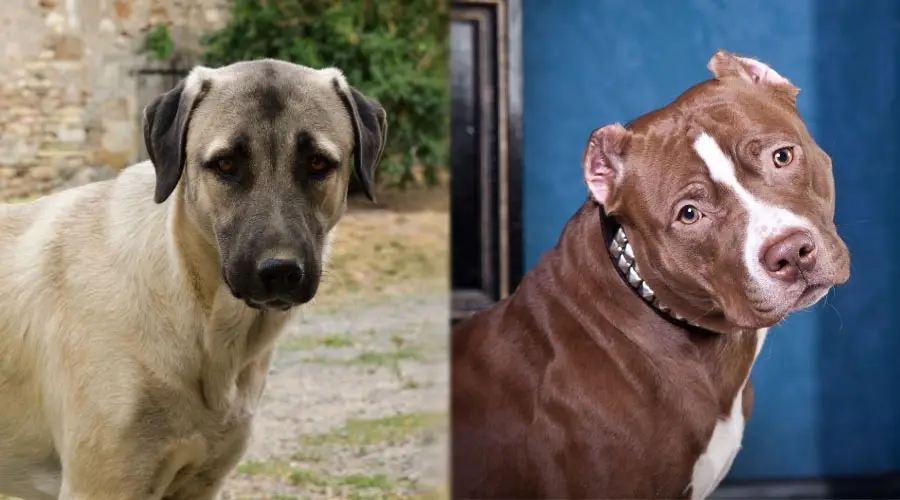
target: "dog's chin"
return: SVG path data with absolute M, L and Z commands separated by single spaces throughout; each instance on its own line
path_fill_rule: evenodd
M 770 299 L 764 304 L 751 305 L 747 310 L 727 315 L 730 321 L 741 329 L 754 329 L 769 328 L 782 321 L 790 314 L 809 308 L 826 296 L 832 285 L 828 284 L 806 284 L 786 291 Z
M 262 300 L 258 300 L 251 298 L 245 298 L 241 299 L 248 307 L 262 311 L 289 311 L 294 308 L 300 306 L 309 302 L 313 298 L 311 297 L 308 299 L 289 299 L 281 298 Z
M 811 285 L 808 285 L 800 294 L 794 303 L 791 312 L 799 311 L 810 307 L 818 302 L 825 297 L 832 287 L 832 285 L 824 284 L 815 284 Z
M 826 283 L 804 283 L 786 291 L 777 301 L 779 305 L 779 313 L 783 316 L 809 308 L 824 298 L 834 284 Z
M 276 311 L 285 312 L 301 304 L 277 299 L 266 301 L 256 301 L 249 299 L 243 299 L 244 303 L 251 308 L 262 311 Z
M 304 298 L 285 298 L 281 297 L 277 298 L 258 298 L 238 292 L 234 290 L 230 290 L 234 298 L 241 301 L 247 306 L 253 309 L 261 311 L 277 311 L 284 312 L 307 303 L 314 297 Z

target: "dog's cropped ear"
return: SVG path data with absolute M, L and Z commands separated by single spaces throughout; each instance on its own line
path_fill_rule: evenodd
M 202 68 L 196 68 L 190 74 L 171 90 L 154 98 L 143 110 L 143 136 L 148 154 L 156 172 L 156 185 L 154 199 L 155 203 L 162 203 L 171 195 L 179 181 L 183 171 L 185 162 L 187 133 L 191 115 L 196 106 L 207 93 L 210 87 L 210 80 L 203 75 Z
M 349 86 L 340 75 L 332 81 L 335 89 L 341 97 L 353 123 L 355 145 L 354 146 L 355 171 L 369 200 L 375 202 L 374 187 L 374 173 L 381 159 L 386 142 L 388 127 L 386 112 L 378 102 L 365 96 Z
M 762 85 L 778 92 L 793 103 L 801 90 L 769 66 L 755 58 L 739 56 L 721 49 L 713 55 L 706 66 L 713 74 L 716 79 L 733 78 L 739 78 L 746 82 L 756 85 Z
M 589 137 L 583 158 L 584 179 L 593 199 L 609 210 L 616 191 L 622 180 L 623 172 L 623 165 L 622 156 L 633 133 L 617 122 L 594 130 Z

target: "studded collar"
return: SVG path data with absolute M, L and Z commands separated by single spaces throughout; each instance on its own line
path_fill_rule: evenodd
M 674 311 L 660 300 L 650 286 L 644 281 L 634 255 L 634 250 L 623 228 L 614 218 L 607 215 L 601 205 L 599 210 L 605 245 L 616 270 L 626 283 L 649 305 L 668 320 L 681 327 L 707 332 L 709 331 L 694 324 Z

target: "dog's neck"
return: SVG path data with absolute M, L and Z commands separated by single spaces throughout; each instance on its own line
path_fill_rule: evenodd
M 698 333 L 709 334 L 714 333 L 697 325 L 680 315 L 663 302 L 659 298 L 643 277 L 635 258 L 634 249 L 624 229 L 617 219 L 607 214 L 602 206 L 598 206 L 599 220 L 603 236 L 604 245 L 618 274 L 631 289 L 651 308 L 675 325 Z
M 216 247 L 204 234 L 208 232 L 188 212 L 187 205 L 183 199 L 184 193 L 180 184 L 167 204 L 168 213 L 167 218 L 174 241 L 173 249 L 180 270 L 184 273 L 186 282 L 190 284 L 192 291 L 207 314 L 211 312 L 217 291 L 222 283 L 221 273 L 219 269 L 220 258 Z
M 201 335 L 204 359 L 201 377 L 202 395 L 207 406 L 212 410 L 225 411 L 241 398 L 252 397 L 260 391 L 265 379 L 275 339 L 290 316 L 289 312 L 256 310 L 235 299 L 223 281 L 220 270 L 220 257 L 214 243 L 204 236 L 202 225 L 190 217 L 180 192 L 176 193 L 168 202 L 168 223 L 172 229 L 169 234 L 174 234 L 173 248 L 178 267 L 204 311 L 205 321 Z
M 583 301 L 584 305 L 597 310 L 579 310 L 579 317 L 560 323 L 569 325 L 578 324 L 588 325 L 591 334 L 608 335 L 611 327 L 652 358 L 658 356 L 669 359 L 697 360 L 706 367 L 723 406 L 732 402 L 736 391 L 742 386 L 764 336 L 755 330 L 743 330 L 726 334 L 716 333 L 677 319 L 656 307 L 641 295 L 619 268 L 605 245 L 598 250 L 604 238 L 614 238 L 621 227 L 612 223 L 608 228 L 598 216 L 599 205 L 592 201 L 587 201 L 568 222 L 556 247 L 550 250 L 530 274 L 535 274 L 519 287 L 528 289 L 523 300 L 529 301 L 528 294 L 534 292 Z M 564 307 L 553 311 L 564 314 L 571 309 Z M 608 345 L 609 339 L 597 339 L 599 345 Z M 696 357 L 684 358 L 689 353 L 695 353 Z

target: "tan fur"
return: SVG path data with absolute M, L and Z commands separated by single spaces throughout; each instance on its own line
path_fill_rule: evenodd
M 234 297 L 222 279 L 223 266 L 213 225 L 223 217 L 239 218 L 246 207 L 230 199 L 222 186 L 189 159 L 181 180 L 166 203 L 153 202 L 157 176 L 150 161 L 127 168 L 115 179 L 58 193 L 26 204 L 0 206 L 0 355 L 0 492 L 30 499 L 99 500 L 160 499 L 215 500 L 223 482 L 243 454 L 250 435 L 253 414 L 265 385 L 275 341 L 291 311 L 252 308 Z M 341 110 L 335 125 L 320 128 L 341 149 L 342 165 L 305 205 L 327 230 L 321 250 L 323 261 L 335 226 L 343 212 L 354 144 L 349 116 Z M 214 133 L 202 131 L 215 123 L 220 105 L 213 99 L 198 108 L 186 143 L 189 154 L 217 140 Z M 243 72 L 221 67 L 213 77 L 211 97 L 241 79 Z M 340 103 L 332 88 L 311 85 L 310 96 Z M 252 134 L 265 135 L 265 127 L 244 121 L 241 126 Z

